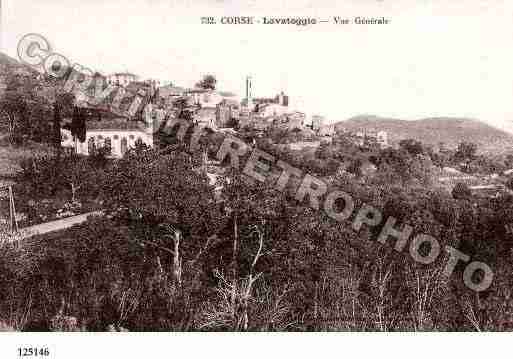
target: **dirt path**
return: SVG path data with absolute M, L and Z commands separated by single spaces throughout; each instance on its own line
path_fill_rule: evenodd
M 30 238 L 30 237 L 60 230 L 69 228 L 75 225 L 80 224 L 86 222 L 89 216 L 95 215 L 102 216 L 103 214 L 100 210 L 92 212 L 65 218 L 32 226 L 21 229 L 22 235 L 22 239 Z

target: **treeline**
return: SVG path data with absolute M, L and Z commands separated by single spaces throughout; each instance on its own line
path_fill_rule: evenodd
M 6 80 L 6 86 L 0 98 L 1 117 L 0 126 L 0 132 L 7 134 L 10 142 L 19 145 L 25 144 L 30 141 L 60 146 L 60 138 L 61 119 L 65 116 L 71 117 L 73 105 L 73 96 L 59 89 L 59 84 L 51 78 L 43 75 L 16 73 L 8 73 Z

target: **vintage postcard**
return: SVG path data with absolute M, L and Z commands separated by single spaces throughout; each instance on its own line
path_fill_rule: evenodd
M 111 332 L 112 340 L 139 340 L 140 348 L 159 332 L 202 332 L 195 342 L 211 336 L 205 332 L 230 332 L 231 343 L 251 339 L 241 332 L 293 332 L 290 348 L 313 332 L 336 332 L 341 341 L 353 332 L 437 332 L 507 332 L 513 330 L 513 101 L 512 69 L 513 3 L 505 1 L 377 0 L 197 0 L 66 0 L 3 0 L 0 7 L 0 329 L 22 339 L 5 357 L 118 357 L 114 354 L 94 354 L 99 347 L 89 336 L 72 356 L 52 343 L 54 332 Z M 28 341 L 29 332 L 44 332 L 46 340 Z M 138 357 L 136 348 L 119 356 Z M 163 346 L 179 340 L 169 335 Z

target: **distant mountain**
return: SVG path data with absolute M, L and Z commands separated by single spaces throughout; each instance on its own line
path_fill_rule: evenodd
M 1 52 L 0 53 L 0 64 L 4 65 L 17 66 L 21 66 L 21 65 L 18 61 L 7 55 Z
M 487 152 L 491 151 L 496 152 L 512 151 L 513 147 L 513 135 L 477 120 L 461 118 L 429 118 L 411 121 L 387 118 L 369 115 L 363 115 L 354 117 L 344 121 L 337 122 L 335 125 L 336 130 L 346 129 L 353 132 L 367 130 L 387 131 L 390 144 L 397 144 L 401 139 L 412 138 L 418 140 L 426 144 L 437 146 L 441 141 L 448 147 L 456 147 L 460 142 L 465 141 L 473 142 L 477 144 L 480 151 Z

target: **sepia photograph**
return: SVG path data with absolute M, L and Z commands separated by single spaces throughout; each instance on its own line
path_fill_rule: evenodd
M 234 345 L 234 357 L 250 355 L 261 358 L 275 345 L 291 356 L 327 356 L 353 341 L 381 356 L 383 346 L 394 347 L 411 339 L 410 350 L 438 346 L 433 339 L 449 341 L 441 347 L 461 347 L 450 340 L 465 338 L 469 349 L 478 332 L 510 332 L 513 327 L 513 2 L 498 0 L 318 0 L 132 0 L 38 0 L 4 0 L 0 2 L 0 332 L 4 358 L 161 357 L 147 348 L 185 344 L 188 350 L 206 350 L 201 355 L 179 350 L 172 355 L 231 357 L 212 348 Z M 126 348 L 124 352 L 100 352 L 108 346 Z M 361 348 L 346 352 L 361 357 Z

